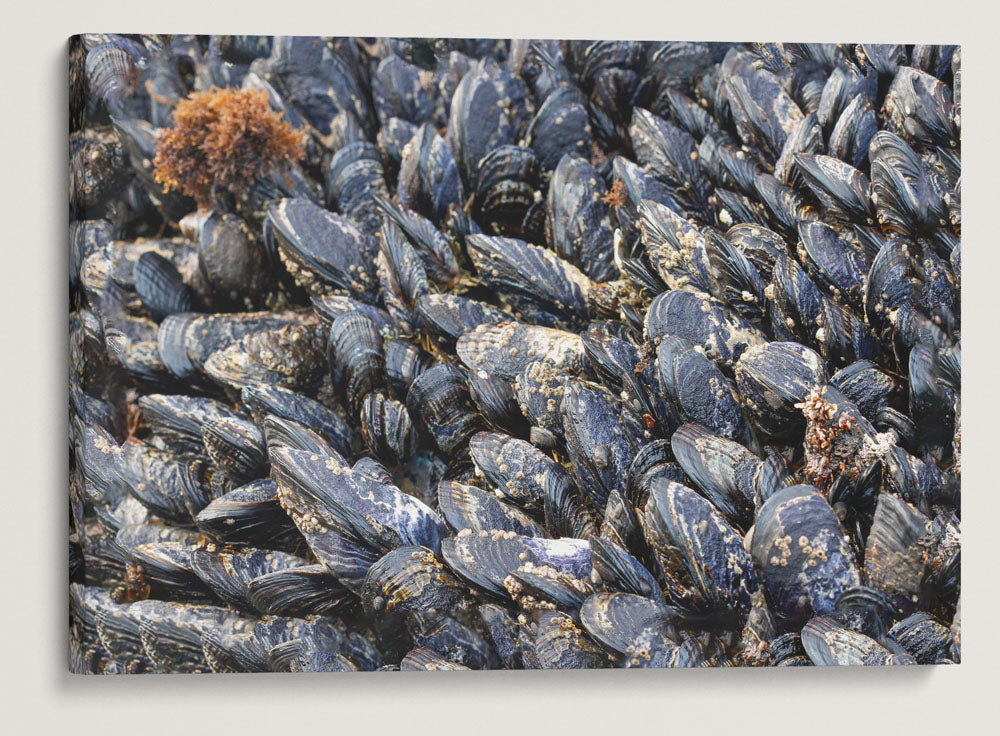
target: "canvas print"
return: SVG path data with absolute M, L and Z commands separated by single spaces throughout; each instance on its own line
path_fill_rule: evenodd
M 69 41 L 69 659 L 72 672 L 109 674 L 936 664 L 960 662 L 961 265 L 960 47 L 933 45 L 142 35 L 92 34 Z

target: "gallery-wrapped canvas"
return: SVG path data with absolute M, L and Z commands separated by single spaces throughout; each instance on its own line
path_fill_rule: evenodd
M 69 636 L 70 668 L 80 674 L 934 664 L 960 662 L 961 264 L 960 49 L 956 46 L 85 34 L 69 43 Z

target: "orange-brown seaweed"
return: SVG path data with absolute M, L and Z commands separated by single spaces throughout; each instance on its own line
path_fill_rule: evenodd
M 157 144 L 153 178 L 167 190 L 177 189 L 194 198 L 200 207 L 208 209 L 216 192 L 227 190 L 237 193 L 258 177 L 279 169 L 282 164 L 299 160 L 303 152 L 304 135 L 269 107 L 267 95 L 263 90 L 213 89 L 202 92 L 194 92 L 178 104 L 173 115 L 173 127 L 163 132 Z

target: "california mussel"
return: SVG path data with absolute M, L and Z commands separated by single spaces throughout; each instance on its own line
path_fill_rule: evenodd
M 72 670 L 91 673 L 308 671 L 952 663 L 960 661 L 960 49 L 942 46 L 146 36 L 91 35 L 70 41 L 70 646 Z M 272 107 L 305 134 L 305 158 L 249 185 L 241 198 L 220 190 L 210 211 L 157 184 L 150 171 L 157 137 L 186 93 L 215 86 L 265 90 Z

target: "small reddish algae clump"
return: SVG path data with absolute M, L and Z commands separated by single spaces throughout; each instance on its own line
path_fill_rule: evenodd
M 194 198 L 201 208 L 210 208 L 214 193 L 227 189 L 236 192 L 248 186 L 256 178 L 279 169 L 283 163 L 297 161 L 303 153 L 304 134 L 282 119 L 282 114 L 270 109 L 265 90 L 213 89 L 202 92 L 194 92 L 178 104 L 173 115 L 173 127 L 163 132 L 157 144 L 153 178 L 167 190 L 177 189 Z

